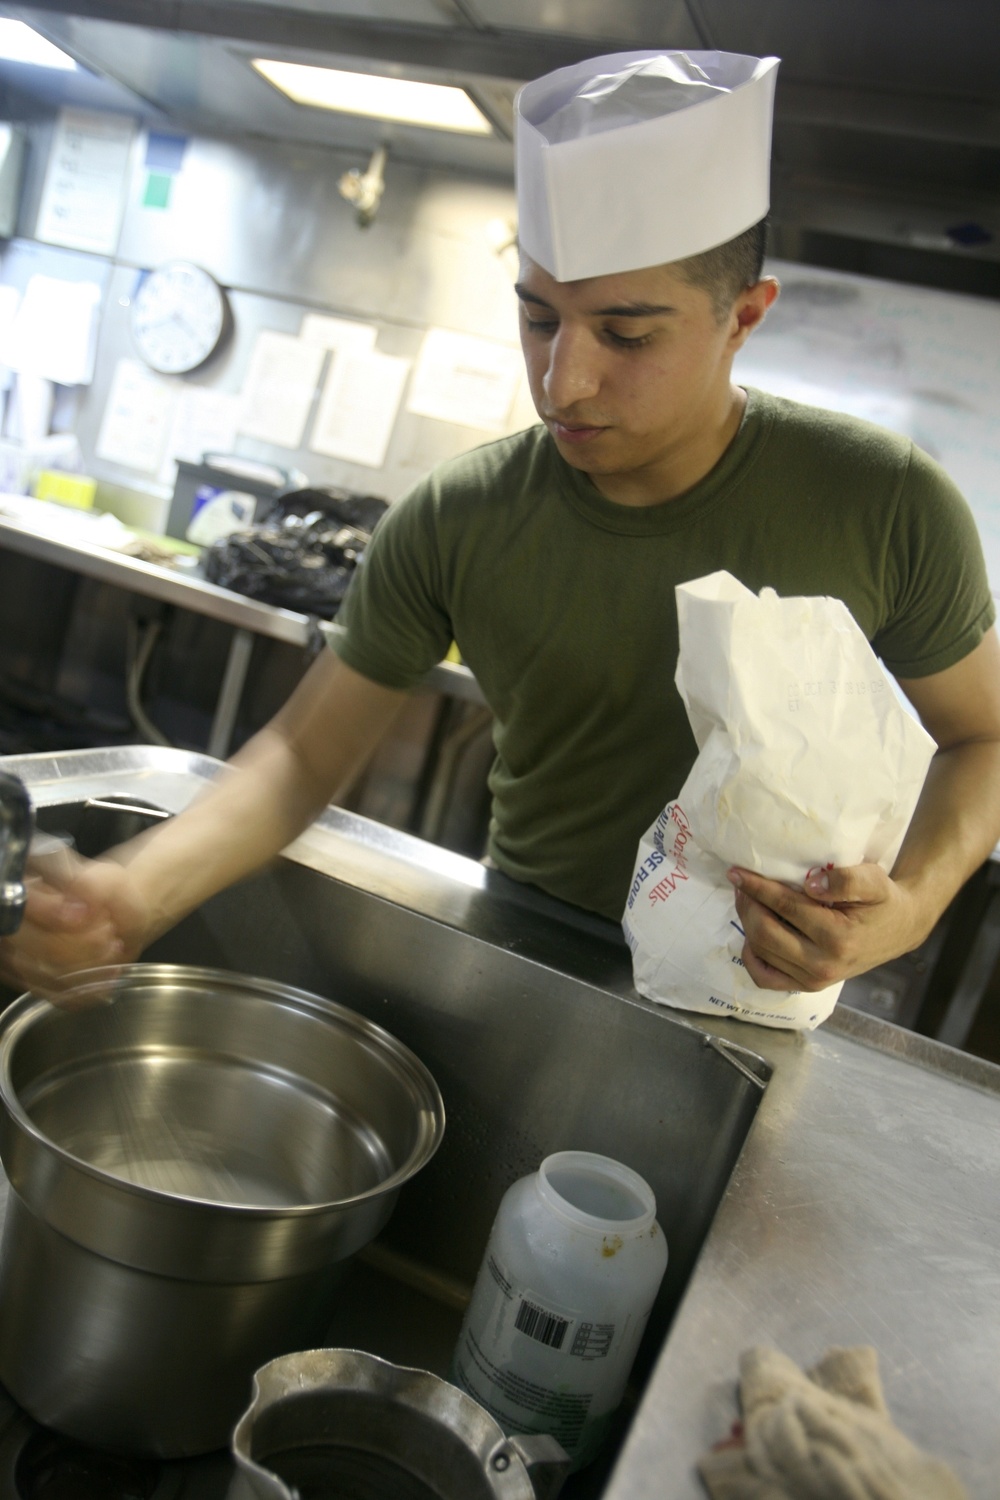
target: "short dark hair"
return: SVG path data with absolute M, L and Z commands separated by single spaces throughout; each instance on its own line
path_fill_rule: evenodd
M 720 322 L 724 319 L 736 298 L 744 289 L 757 283 L 761 277 L 767 242 L 767 219 L 760 221 L 736 237 L 709 250 L 675 262 L 674 266 L 690 284 L 706 291 L 711 297 L 716 315 Z

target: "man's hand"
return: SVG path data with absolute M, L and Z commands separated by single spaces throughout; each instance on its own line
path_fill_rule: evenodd
M 890 876 L 874 863 L 810 871 L 801 891 L 743 869 L 732 869 L 728 876 L 737 890 L 736 907 L 746 938 L 742 959 L 755 983 L 764 989 L 814 991 L 866 971 L 914 949 L 926 938 L 961 886 L 990 855 L 1000 835 L 1000 641 L 992 629 L 972 652 L 952 667 L 926 677 L 901 680 L 901 686 L 938 745 L 915 813 Z
M 736 891 L 736 909 L 745 937 L 742 958 L 747 971 L 758 987 L 771 990 L 812 992 L 864 972 L 916 946 L 923 938 L 919 914 L 906 889 L 873 863 L 844 868 L 815 869 L 810 871 L 802 891 L 743 869 L 729 870 L 729 878 Z
M 137 957 L 145 942 L 148 919 L 126 869 L 110 861 L 87 861 L 67 853 L 60 856 L 58 869 L 41 860 L 45 873 L 29 873 L 27 905 L 19 931 L 0 942 L 0 978 L 9 985 L 47 997 L 58 1003 L 64 999 L 77 970 L 119 965 Z
M 82 860 L 65 846 L 38 862 L 21 931 L 0 943 L 0 976 L 16 987 L 33 989 L 57 1001 L 76 970 L 133 961 L 152 940 L 217 892 L 260 869 L 289 844 L 360 771 L 407 697 L 404 691 L 387 688 L 356 673 L 328 650 L 319 656 L 280 713 L 237 753 L 228 766 L 185 811 L 155 826 L 96 861 Z

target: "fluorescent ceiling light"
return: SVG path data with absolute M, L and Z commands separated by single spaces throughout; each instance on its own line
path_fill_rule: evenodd
M 253 59 L 253 67 L 276 87 L 297 103 L 380 119 L 482 135 L 493 134 L 490 123 L 462 88 L 266 59 Z
M 10 19 L 0 19 L 0 58 L 7 60 L 67 71 L 76 69 L 76 63 L 70 56 L 51 43 L 23 22 Z

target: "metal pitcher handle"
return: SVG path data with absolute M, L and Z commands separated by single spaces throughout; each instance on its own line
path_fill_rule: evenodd
M 546 1434 L 515 1435 L 507 1439 L 504 1447 L 514 1452 L 524 1464 L 538 1500 L 555 1500 L 570 1470 L 570 1459 L 558 1441 Z

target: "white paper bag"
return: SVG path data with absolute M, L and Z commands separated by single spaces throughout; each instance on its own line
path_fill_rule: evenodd
M 648 998 L 675 1006 L 793 1029 L 812 1029 L 831 1014 L 842 984 L 814 993 L 759 990 L 742 964 L 743 936 L 726 872 L 734 864 L 800 888 L 811 867 L 875 862 L 890 871 L 915 807 L 935 743 L 898 701 L 885 672 L 844 603 L 834 598 L 780 598 L 768 588 L 757 597 L 725 571 L 677 587 L 680 649 L 676 678 L 700 752 L 683 788 L 641 839 L 622 927 L 632 950 L 635 987 Z

